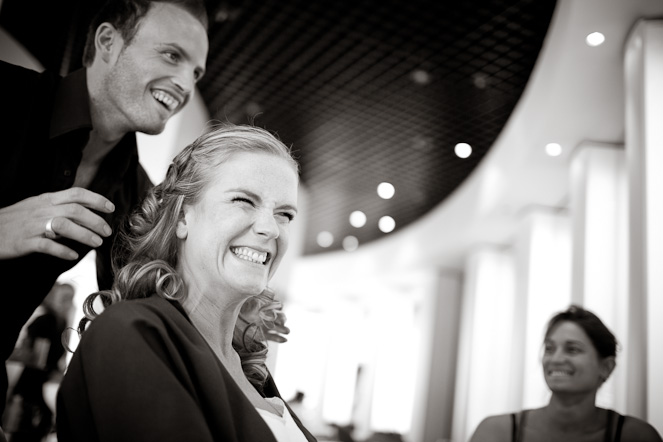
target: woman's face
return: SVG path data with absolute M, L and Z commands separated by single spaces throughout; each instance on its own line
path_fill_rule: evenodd
M 250 295 L 262 293 L 288 247 L 290 222 L 296 213 L 298 178 L 296 172 L 288 162 L 271 154 L 242 152 L 234 154 L 215 170 L 215 176 L 207 186 L 198 203 L 184 206 L 184 217 L 178 224 L 177 234 L 181 241 L 178 268 L 190 288 L 195 287 L 203 292 Z
M 546 383 L 553 393 L 580 393 L 595 392 L 609 375 L 614 365 L 614 358 L 601 358 L 590 339 L 583 329 L 573 322 L 563 321 L 556 325 L 545 339 L 542 363 Z

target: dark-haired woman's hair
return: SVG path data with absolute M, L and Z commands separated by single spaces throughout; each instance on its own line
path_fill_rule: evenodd
M 91 66 L 96 52 L 94 41 L 97 29 L 101 24 L 107 22 L 113 25 L 120 33 L 126 45 L 130 44 L 137 32 L 140 21 L 147 13 L 154 3 L 168 3 L 176 5 L 187 11 L 201 23 L 207 31 L 208 27 L 208 17 L 205 3 L 201 0 L 107 0 L 93 18 L 88 28 L 82 62 L 85 67 Z
M 292 157 L 289 149 L 268 131 L 257 127 L 226 124 L 212 129 L 201 136 L 176 156 L 170 166 L 164 181 L 150 190 L 138 209 L 132 214 L 126 226 L 119 233 L 113 252 L 114 283 L 111 290 L 94 293 L 87 298 L 83 306 L 85 316 L 79 325 L 78 333 L 83 333 L 88 322 L 99 315 L 94 309 L 95 299 L 99 298 L 105 307 L 120 301 L 150 297 L 156 295 L 171 300 L 181 300 L 186 296 L 183 281 L 177 270 L 179 241 L 176 235 L 176 229 L 184 204 L 193 205 L 200 199 L 207 185 L 214 177 L 219 166 L 236 153 L 248 152 L 272 155 L 285 160 L 298 172 L 298 164 Z M 240 355 L 245 375 L 255 386 L 262 386 L 267 376 L 265 361 L 267 349 L 258 324 L 238 321 L 234 332 L 233 345 Z M 251 317 L 258 317 L 262 324 L 272 328 L 280 304 L 274 300 L 274 293 L 267 288 L 262 294 L 247 301 L 242 308 L 242 312 L 251 313 Z
M 559 313 L 552 317 L 548 324 L 545 335 L 546 339 L 559 323 L 568 321 L 574 323 L 583 329 L 590 339 L 598 354 L 603 358 L 616 356 L 617 347 L 618 343 L 614 335 L 595 314 L 577 305 L 571 305 L 567 310 Z

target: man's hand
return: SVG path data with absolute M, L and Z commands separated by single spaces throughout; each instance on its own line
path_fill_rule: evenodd
M 290 329 L 285 326 L 286 316 L 281 309 L 275 312 L 277 316 L 274 322 L 274 328 L 271 329 L 264 325 L 261 326 L 261 329 L 266 339 L 279 343 L 287 342 L 287 338 L 284 336 L 290 333 Z
M 0 259 L 9 259 L 23 256 L 35 252 L 47 254 L 67 260 L 75 260 L 78 256 L 76 252 L 56 241 L 45 236 L 47 223 L 51 220 L 51 228 L 57 237 L 68 238 L 91 247 L 96 247 L 102 244 L 102 237 L 108 237 L 112 232 L 110 226 L 92 210 L 107 213 L 114 212 L 114 205 L 103 196 L 82 188 L 72 188 L 63 191 L 43 194 L 28 198 L 13 205 L 0 209 Z
M 283 343 L 287 341 L 285 335 L 289 334 L 290 330 L 285 324 L 287 318 L 281 308 L 280 303 L 274 303 L 266 309 L 270 312 L 266 314 L 260 311 L 258 302 L 254 299 L 250 297 L 242 306 L 239 318 L 241 322 L 246 326 L 252 324 L 258 325 L 265 339 L 279 343 Z

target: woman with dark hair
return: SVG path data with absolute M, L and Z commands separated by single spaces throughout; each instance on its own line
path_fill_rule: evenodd
M 260 328 L 274 324 L 280 307 L 267 286 L 288 247 L 289 225 L 297 211 L 298 166 L 286 146 L 265 130 L 248 126 L 226 125 L 207 132 L 175 157 L 163 182 L 151 190 L 131 219 L 114 254 L 116 280 L 111 291 L 95 293 L 85 302 L 86 317 L 79 327 L 82 337 L 63 380 L 58 396 L 57 425 L 59 441 L 315 441 L 280 396 L 265 364 L 267 349 Z M 95 299 L 101 300 L 106 309 L 99 315 L 93 309 Z
M 661 442 L 661 437 L 651 425 L 635 417 L 621 415 L 612 410 L 600 408 L 595 405 L 597 391 L 614 370 L 617 345 L 616 338 L 595 314 L 578 306 L 572 306 L 567 310 L 557 314 L 549 321 L 545 336 L 542 363 L 545 380 L 552 393 L 550 401 L 545 407 L 513 413 L 488 417 L 481 422 L 470 440 L 472 442 L 527 442 L 531 441 L 598 442 L 620 441 Z

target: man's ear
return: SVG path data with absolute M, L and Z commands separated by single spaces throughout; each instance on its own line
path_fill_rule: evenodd
M 106 63 L 111 62 L 116 54 L 117 54 L 122 47 L 123 43 L 123 40 L 119 31 L 111 24 L 106 21 L 98 26 L 95 35 L 95 46 L 96 54 Z

